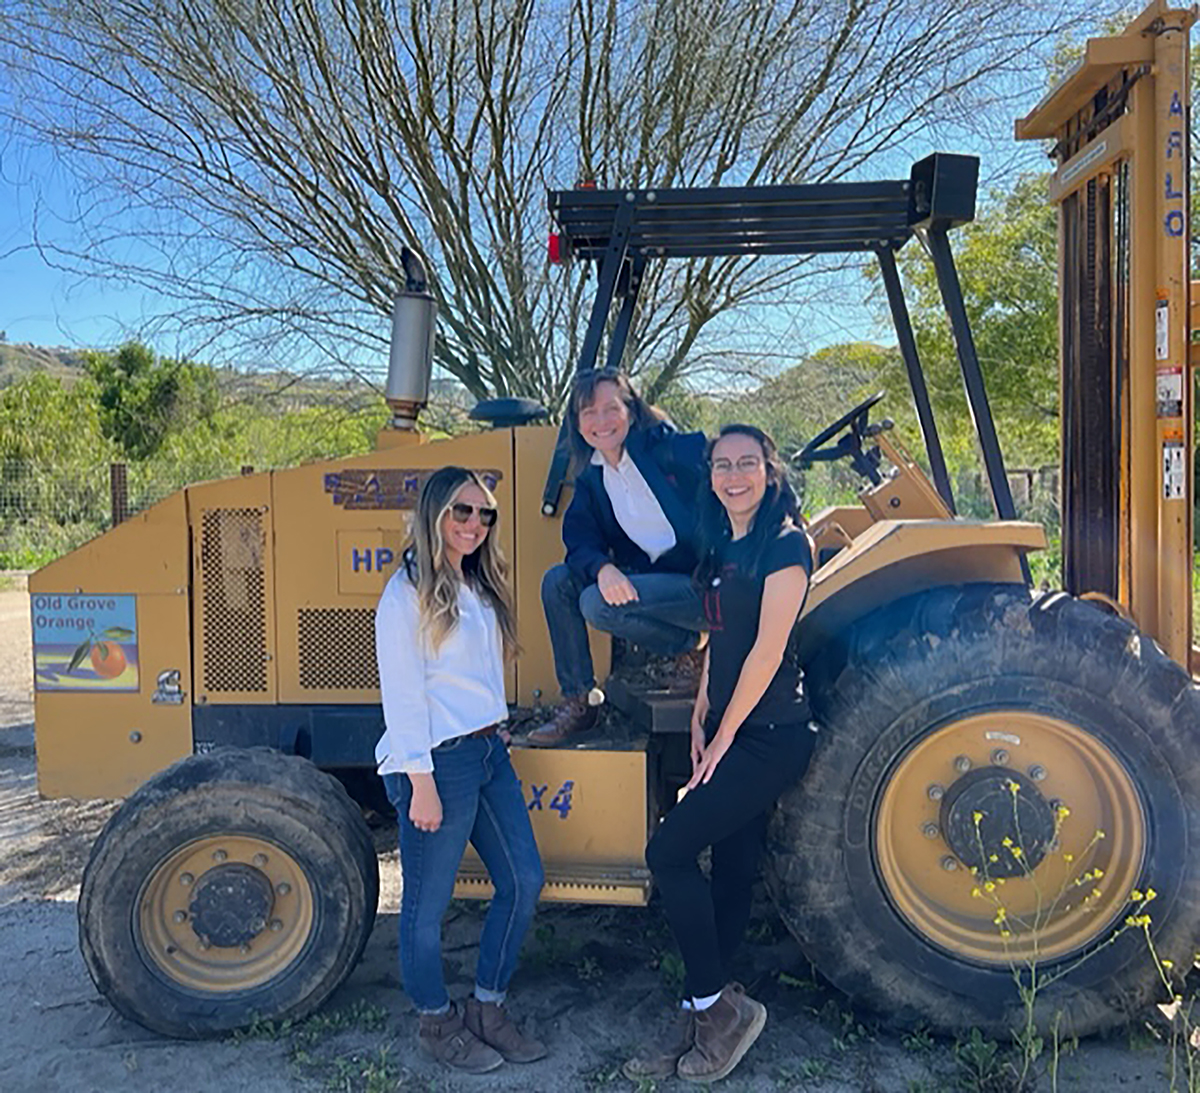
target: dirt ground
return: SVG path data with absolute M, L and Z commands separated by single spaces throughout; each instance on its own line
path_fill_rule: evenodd
M 633 1089 L 618 1068 L 631 1048 L 668 1007 L 681 969 L 658 909 L 614 909 L 546 904 L 540 911 L 510 994 L 511 1008 L 547 1041 L 551 1057 L 527 1067 L 508 1066 L 484 1078 L 465 1078 L 440 1071 L 416 1052 L 414 1015 L 401 989 L 396 963 L 398 880 L 392 830 L 379 831 L 383 888 L 377 925 L 361 963 L 320 1014 L 291 1028 L 264 1027 L 220 1042 L 193 1043 L 165 1039 L 117 1016 L 90 982 L 77 947 L 75 901 L 89 845 L 115 806 L 96 802 L 42 801 L 36 792 L 28 601 L 19 581 L 7 578 L 0 597 L 0 1092 L 71 1091 L 274 1093 L 295 1090 L 500 1090 L 569 1093 L 576 1090 Z M 816 981 L 803 955 L 761 900 L 741 970 L 750 992 L 768 1005 L 766 1032 L 722 1089 L 733 1091 L 801 1090 L 807 1093 L 1004 1093 L 1014 1088 L 1005 1071 L 1004 1052 L 993 1045 L 888 1033 L 874 1015 L 856 1012 L 843 997 Z M 1091 1040 L 1063 1052 L 1055 1077 L 1044 1054 L 1037 1089 L 1079 1093 L 1172 1089 L 1164 1045 L 1146 1028 L 1134 1028 L 1107 1040 Z M 470 988 L 483 907 L 463 902 L 452 907 L 445 933 L 451 994 L 462 997 Z M 685 1082 L 642 1083 L 641 1092 L 683 1090 Z

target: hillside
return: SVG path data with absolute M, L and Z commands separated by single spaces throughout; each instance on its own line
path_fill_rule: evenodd
M 378 405 L 382 397 L 383 376 L 378 376 L 375 383 L 345 375 L 335 377 L 282 371 L 258 371 L 225 366 L 213 369 L 225 402 L 257 405 L 272 415 L 303 408 L 336 406 L 351 411 Z M 69 385 L 82 374 L 85 350 L 0 341 L 0 390 L 36 373 L 45 373 Z M 431 384 L 431 401 L 443 407 L 468 408 L 474 402 L 457 381 L 447 377 L 435 377 Z
M 6 387 L 34 373 L 43 372 L 69 382 L 75 379 L 81 373 L 83 351 L 62 347 L 44 347 L 23 343 L 12 344 L 0 341 L 0 388 Z

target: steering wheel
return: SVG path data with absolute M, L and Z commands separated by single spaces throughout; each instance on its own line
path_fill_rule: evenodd
M 883 399 L 885 392 L 880 391 L 866 399 L 814 436 L 796 455 L 792 461 L 801 467 L 806 467 L 816 462 L 831 461 L 861 453 L 861 444 L 868 421 L 869 410 Z M 826 447 L 829 441 L 847 428 L 852 431 L 835 445 Z

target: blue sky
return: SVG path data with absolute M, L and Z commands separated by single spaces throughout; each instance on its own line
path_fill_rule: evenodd
M 88 281 L 49 264 L 34 246 L 35 234 L 43 238 L 63 238 L 67 234 L 58 216 L 71 205 L 74 183 L 57 169 L 50 154 L 10 142 L 0 145 L 0 327 L 10 343 L 25 342 L 48 346 L 107 346 L 117 344 L 162 305 L 139 288 L 123 288 L 111 282 Z
M 34 246 L 35 234 L 44 240 L 70 240 L 70 226 L 59 218 L 71 209 L 76 183 L 57 167 L 50 152 L 9 141 L 0 144 L 0 328 L 10 343 L 27 342 L 43 346 L 110 347 L 134 335 L 158 314 L 167 314 L 171 305 L 140 287 L 88 279 L 52 266 Z M 980 197 L 996 179 L 1014 171 L 1042 169 L 1046 161 L 1035 147 L 1014 145 L 1006 125 L 1002 131 L 975 139 L 976 148 L 961 144 L 951 150 L 983 154 Z M 805 320 L 808 348 L 848 339 L 872 337 L 890 341 L 890 331 L 877 328 L 863 307 L 833 305 L 821 315 L 807 314 Z M 907 164 L 933 149 L 913 146 L 901 164 L 894 153 L 879 164 L 879 177 L 907 175 Z M 1031 91 L 1027 110 L 1038 97 Z

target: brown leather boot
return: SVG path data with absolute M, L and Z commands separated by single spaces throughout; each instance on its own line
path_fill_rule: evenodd
M 471 995 L 466 1001 L 464 1016 L 465 1025 L 477 1038 L 500 1054 L 509 1063 L 531 1063 L 547 1056 L 547 1049 L 543 1043 L 535 1038 L 522 1033 L 510 1017 L 502 1004 L 480 1001 Z
M 533 746 L 548 747 L 556 746 L 593 728 L 598 716 L 598 706 L 589 705 L 587 693 L 565 699 L 556 712 L 552 720 L 531 732 L 527 738 L 528 743 Z
M 680 1008 L 673 1014 L 669 1024 L 665 1025 L 653 1039 L 644 1044 L 637 1054 L 623 1065 L 622 1070 L 625 1076 L 633 1082 L 670 1078 L 676 1074 L 679 1061 L 693 1046 L 695 1031 L 695 1014 L 693 1010 Z
M 496 1050 L 484 1043 L 466 1026 L 460 1013 L 453 1005 L 446 1014 L 421 1014 L 419 1018 L 418 1043 L 421 1050 L 439 1062 L 467 1073 L 480 1074 L 494 1070 L 503 1064 L 504 1059 Z
M 746 996 L 740 984 L 729 984 L 723 989 L 716 1003 L 696 1014 L 695 1044 L 692 1049 L 679 1060 L 677 1071 L 678 1077 L 695 1082 L 713 1082 L 724 1078 L 733 1070 L 761 1033 L 766 1021 L 767 1011 L 762 1004 Z

